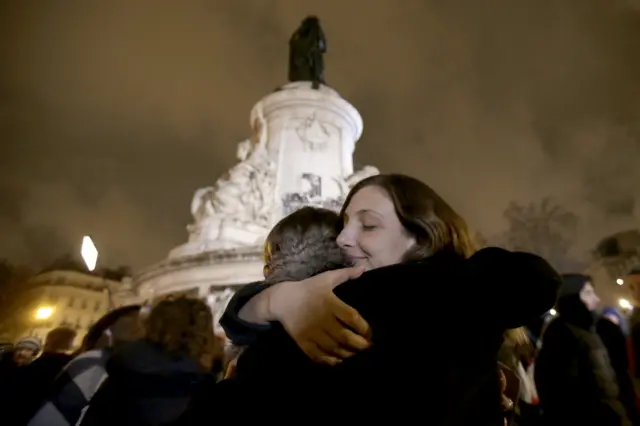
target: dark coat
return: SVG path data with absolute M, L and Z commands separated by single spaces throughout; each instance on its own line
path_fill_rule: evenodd
M 14 368 L 7 377 L 0 377 L 0 396 L 0 400 L 5 404 L 2 408 L 5 415 L 11 417 L 16 425 L 26 424 L 42 404 L 56 377 L 71 359 L 70 355 L 62 353 L 44 352 L 41 356 L 28 365 Z
M 278 420 L 301 419 L 299 413 L 308 413 L 314 418 L 367 421 L 386 419 L 428 419 L 430 425 L 503 425 L 497 367 L 497 353 L 502 343 L 504 331 L 527 323 L 552 307 L 560 284 L 560 277 L 544 260 L 531 254 L 510 252 L 496 248 L 487 248 L 466 260 L 453 253 L 439 253 L 423 261 L 375 269 L 337 287 L 334 293 L 358 311 L 373 327 L 372 347 L 333 367 L 312 363 L 279 325 L 255 327 L 240 320 L 237 315 L 243 303 L 259 290 L 259 285 L 248 287 L 233 298 L 221 322 L 232 339 L 238 343 L 251 345 L 238 362 L 237 377 L 232 385 L 227 384 L 226 396 L 241 394 L 244 402 L 249 398 L 252 404 L 270 406 L 280 404 L 273 417 Z M 252 409 L 244 412 L 249 416 L 258 411 L 264 416 L 266 412 Z
M 615 373 L 619 389 L 619 398 L 626 410 L 628 416 L 634 425 L 640 425 L 634 403 L 634 390 L 629 368 L 629 362 L 627 344 L 627 339 L 621 327 L 617 325 L 605 318 L 600 318 L 596 324 L 596 331 L 604 345 L 610 358 L 611 365 Z
M 211 375 L 203 370 L 195 361 L 185 357 L 173 358 L 165 354 L 153 345 L 144 341 L 137 341 L 119 348 L 109 360 L 106 369 L 109 376 L 93 397 L 80 426 L 140 426 L 163 425 L 175 420 L 183 414 L 193 393 L 208 380 L 212 379 Z
M 619 399 L 619 392 L 615 374 L 605 347 L 595 331 L 593 315 L 580 300 L 579 295 L 575 294 L 561 298 L 558 303 L 559 316 L 551 322 L 544 333 L 542 346 L 536 362 L 535 377 L 543 414 L 543 424 L 553 426 L 572 424 L 584 426 L 613 426 L 630 425 L 625 409 Z

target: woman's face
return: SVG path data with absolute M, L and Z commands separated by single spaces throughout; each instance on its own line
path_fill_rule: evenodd
M 356 266 L 363 266 L 368 270 L 399 263 L 405 254 L 415 243 L 415 238 L 407 233 L 396 214 L 392 201 L 381 188 L 374 186 L 369 186 L 361 189 L 352 197 L 344 213 L 344 227 L 337 239 L 337 243 Z

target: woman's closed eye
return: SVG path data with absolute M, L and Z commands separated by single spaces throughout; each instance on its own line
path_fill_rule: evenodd
M 363 224 L 362 226 L 363 230 L 367 231 L 371 231 L 377 228 L 377 226 L 375 225 L 367 224 Z

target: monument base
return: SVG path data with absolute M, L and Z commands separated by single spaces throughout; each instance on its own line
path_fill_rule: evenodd
M 227 250 L 203 253 L 184 257 L 165 260 L 142 271 L 135 277 L 138 295 L 141 300 L 150 300 L 159 296 L 177 293 L 188 293 L 195 296 L 204 298 L 217 291 L 239 286 L 264 279 L 263 270 L 262 247 Z
M 215 316 L 216 333 L 222 332 L 218 327 L 218 320 L 230 298 L 238 288 L 246 284 L 264 279 L 263 270 L 262 247 L 215 251 L 166 260 L 150 267 L 142 271 L 134 278 L 137 284 L 137 300 L 130 300 L 126 302 L 145 304 L 169 295 L 185 295 L 204 299 L 210 305 Z

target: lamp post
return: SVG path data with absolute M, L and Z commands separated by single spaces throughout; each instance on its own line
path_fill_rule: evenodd
M 99 252 L 90 236 L 84 236 L 83 239 L 81 249 L 81 255 L 89 272 L 95 271 L 99 255 Z M 107 299 L 109 311 L 112 307 L 112 301 L 111 294 L 108 281 L 103 275 L 100 275 L 103 281 L 107 295 Z

